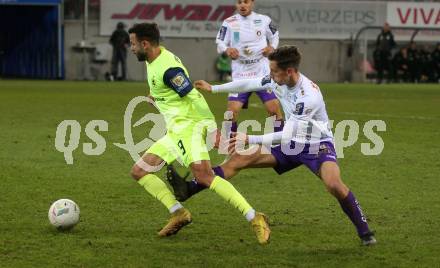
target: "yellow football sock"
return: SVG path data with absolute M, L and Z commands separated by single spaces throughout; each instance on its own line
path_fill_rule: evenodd
M 212 182 L 210 186 L 211 191 L 212 190 L 235 207 L 240 210 L 242 214 L 246 216 L 246 212 L 247 214 L 250 210 L 254 210 L 252 208 L 242 195 L 236 190 L 232 184 L 218 176 L 216 176 Z
M 149 193 L 163 204 L 170 210 L 174 206 L 179 203 L 176 199 L 174 195 L 168 188 L 164 182 L 154 174 L 149 174 L 139 179 L 138 183 L 144 187 L 148 193 Z

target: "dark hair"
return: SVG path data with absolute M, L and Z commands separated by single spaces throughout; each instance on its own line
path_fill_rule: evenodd
M 278 67 L 284 70 L 288 68 L 294 68 L 298 70 L 301 59 L 301 54 L 296 46 L 281 46 L 273 51 L 268 57 L 270 61 L 274 61 L 277 63 Z
M 117 29 L 124 29 L 125 28 L 125 24 L 122 22 L 118 22 L 117 25 Z
M 141 41 L 145 40 L 149 42 L 153 45 L 159 45 L 160 35 L 159 29 L 157 24 L 155 23 L 137 23 L 139 24 L 134 24 L 128 31 L 130 34 L 133 33 L 136 35 L 137 39 Z

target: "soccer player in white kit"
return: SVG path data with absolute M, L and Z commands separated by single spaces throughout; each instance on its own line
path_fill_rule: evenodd
M 261 77 L 269 75 L 270 71 L 267 56 L 278 46 L 279 40 L 279 34 L 271 19 L 267 16 L 253 12 L 254 4 L 254 0 L 236 0 L 236 6 L 238 13 L 226 19 L 223 23 L 218 33 L 216 41 L 217 45 L 217 50 L 219 54 L 226 53 L 226 55 L 232 59 L 232 81 Z M 283 118 L 278 100 L 273 92 L 269 89 L 255 92 L 264 104 L 269 116 L 275 116 L 277 122 L 273 122 L 275 131 L 281 131 L 283 124 Z M 245 92 L 241 93 L 231 93 L 228 97 L 228 103 L 227 110 L 233 113 L 231 132 L 237 132 L 237 121 L 238 115 L 242 108 L 247 108 L 249 98 L 252 92 Z
M 194 84 L 197 88 L 214 93 L 247 92 L 271 88 L 276 94 L 280 101 L 286 116 L 286 123 L 283 131 L 261 135 L 247 135 L 239 132 L 232 140 L 230 147 L 235 151 L 229 159 L 220 166 L 212 168 L 218 176 L 229 180 L 241 170 L 248 168 L 272 168 L 279 174 L 283 173 L 304 165 L 323 181 L 327 189 L 338 201 L 342 209 L 354 225 L 363 245 L 372 245 L 376 243 L 374 235 L 370 230 L 365 216 L 355 196 L 342 181 L 333 142 L 333 135 L 329 127 L 329 121 L 323 97 L 318 86 L 299 71 L 301 55 L 295 46 L 284 46 L 277 49 L 269 56 L 271 75 L 263 78 L 234 81 L 226 84 L 213 86 L 204 81 L 196 81 Z M 186 183 L 186 196 L 180 200 L 186 199 L 200 191 L 203 187 L 191 181 Z M 259 145 L 257 149 L 252 147 L 246 151 L 236 152 L 235 147 L 238 143 Z

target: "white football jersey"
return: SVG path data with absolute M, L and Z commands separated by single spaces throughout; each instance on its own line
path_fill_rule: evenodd
M 271 80 L 270 85 L 280 102 L 284 112 L 287 121 L 296 120 L 298 123 L 298 127 L 294 141 L 304 143 L 314 143 L 333 140 L 333 135 L 330 128 L 329 121 L 324 100 L 319 87 L 304 75 L 300 73 L 300 77 L 295 87 L 291 88 L 285 85 L 281 86 Z
M 308 144 L 313 144 L 325 141 L 333 141 L 333 135 L 331 130 L 324 100 L 320 90 L 318 86 L 304 75 L 300 73 L 299 79 L 296 85 L 292 89 L 285 85 L 279 85 L 272 80 L 269 75 L 263 78 L 236 81 L 221 85 L 212 86 L 212 92 L 238 92 L 236 93 L 263 90 L 273 90 L 280 102 L 284 112 L 286 120 L 285 128 L 282 132 L 278 132 L 273 135 L 272 140 L 277 141 L 281 140 L 282 135 L 287 134 L 293 141 Z M 294 130 L 287 127 L 294 125 L 296 129 Z M 294 131 L 294 133 L 285 133 L 288 131 Z
M 218 53 L 223 53 L 229 47 L 236 48 L 239 52 L 239 58 L 232 61 L 232 80 L 255 78 L 268 75 L 270 72 L 268 59 L 262 54 L 264 48 L 268 46 L 268 42 L 273 48 L 277 48 L 279 41 L 279 36 L 278 31 L 268 16 L 253 12 L 248 16 L 244 17 L 238 14 L 233 15 L 224 21 L 218 33 L 216 41 Z

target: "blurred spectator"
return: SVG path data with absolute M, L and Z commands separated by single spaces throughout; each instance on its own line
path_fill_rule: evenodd
M 429 51 L 427 46 L 426 46 L 420 50 L 420 81 L 423 82 L 431 82 L 434 80 L 434 76 L 433 63 L 431 58 L 431 54 Z
M 399 52 L 395 54 L 392 61 L 393 67 L 393 71 L 394 81 L 397 82 L 403 81 L 404 82 L 408 82 L 409 76 L 408 58 L 407 49 L 406 47 L 401 47 L 403 48 L 400 48 Z
M 384 75 L 384 71 L 387 71 L 388 75 L 387 81 L 390 81 L 392 71 L 391 70 L 391 51 L 395 46 L 394 36 L 391 31 L 388 23 L 385 23 L 383 27 L 382 31 L 378 36 L 376 41 L 377 59 L 375 62 L 375 67 L 377 71 L 377 83 L 381 83 Z
M 129 46 L 130 42 L 129 38 L 129 34 L 125 30 L 125 26 L 122 22 L 118 22 L 116 30 L 112 34 L 110 39 L 110 43 L 113 47 L 112 61 L 111 74 L 113 76 L 110 80 L 116 79 L 121 80 L 126 80 L 126 75 L 127 67 L 126 63 L 127 57 L 127 49 Z M 118 78 L 118 66 L 121 62 L 121 69 L 122 75 Z
M 432 63 L 434 74 L 434 78 L 435 82 L 440 82 L 440 42 L 438 42 L 436 47 L 434 51 L 431 54 Z
M 408 51 L 408 64 L 410 76 L 410 82 L 416 82 L 416 83 L 420 81 L 420 55 L 415 42 L 412 41 L 409 46 Z
M 231 79 L 231 60 L 227 55 L 226 53 L 223 53 L 219 55 L 216 60 L 216 69 L 218 73 L 219 77 L 219 81 L 226 81 Z

